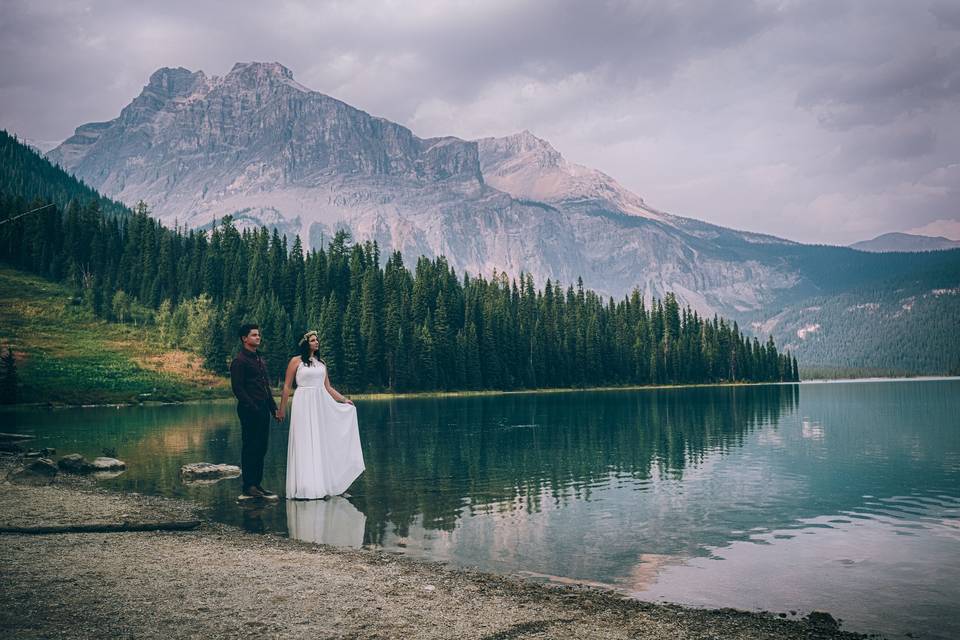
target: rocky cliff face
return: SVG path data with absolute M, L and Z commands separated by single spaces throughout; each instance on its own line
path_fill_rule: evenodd
M 648 296 L 673 292 L 702 313 L 757 314 L 804 285 L 803 275 L 774 248 L 795 245 L 779 238 L 738 232 L 657 211 L 603 173 L 567 162 L 551 145 L 527 132 L 508 137 L 467 141 L 451 137 L 421 139 L 405 128 L 297 84 L 289 70 L 277 63 L 239 63 L 222 79 L 180 68 L 157 70 L 141 94 L 111 122 L 86 124 L 47 156 L 107 195 L 131 204 L 143 199 L 162 222 L 201 227 L 230 213 L 241 224 L 263 224 L 301 235 L 309 246 L 317 246 L 340 228 L 349 228 L 357 240 L 376 239 L 385 253 L 399 248 L 409 265 L 420 255 L 445 255 L 458 272 L 489 275 L 494 269 L 512 274 L 531 273 L 540 288 L 548 278 L 567 285 L 582 277 L 587 287 L 617 298 L 637 287 Z

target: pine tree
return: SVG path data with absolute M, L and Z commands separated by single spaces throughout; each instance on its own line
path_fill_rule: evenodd
M 203 354 L 205 367 L 215 373 L 224 375 L 229 373 L 228 360 L 228 352 L 226 342 L 227 331 L 224 325 L 224 317 L 217 308 L 213 307 L 209 323 L 209 330 Z
M 429 316 L 429 312 L 423 324 L 418 328 L 416 344 L 418 387 L 422 390 L 436 389 L 438 385 L 434 338 L 431 333 Z
M 364 349 L 365 379 L 367 383 L 379 388 L 383 383 L 384 361 L 381 311 L 383 305 L 379 270 L 375 268 L 368 268 L 363 278 L 360 308 L 360 334 Z
M 453 346 L 454 344 L 449 323 L 446 298 L 441 288 L 436 303 L 436 309 L 433 319 L 433 325 L 430 333 L 432 337 L 435 357 L 436 377 L 439 388 L 450 389 L 458 387 L 456 356 Z
M 16 362 L 16 357 L 11 347 L 8 345 L 5 352 L 0 355 L 0 360 L 2 360 L 3 376 L 0 382 L 0 403 L 7 405 L 14 404 L 18 401 L 18 391 L 19 383 Z
M 341 329 L 342 359 L 341 364 L 343 385 L 348 391 L 355 392 L 362 390 L 364 384 L 360 347 L 360 339 L 357 315 L 353 301 L 348 304 L 344 314 Z
M 326 364 L 329 378 L 339 380 L 342 374 L 340 352 L 341 354 L 341 340 L 340 313 L 339 304 L 336 298 L 336 292 L 332 292 L 330 296 L 323 304 L 323 310 L 321 314 L 318 335 L 319 344 L 318 355 Z

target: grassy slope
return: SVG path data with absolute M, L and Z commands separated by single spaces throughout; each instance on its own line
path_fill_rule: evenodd
M 72 304 L 69 291 L 62 286 L 0 265 L 0 345 L 12 347 L 17 356 L 20 401 L 28 403 L 79 404 L 123 403 L 145 401 L 171 401 L 230 396 L 228 381 L 201 369 L 197 357 L 184 352 L 165 349 L 150 339 L 150 333 L 146 328 L 121 325 L 100 320 L 87 310 Z

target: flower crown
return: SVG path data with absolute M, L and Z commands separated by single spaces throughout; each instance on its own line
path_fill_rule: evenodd
M 316 336 L 318 335 L 317 331 L 309 331 L 304 334 L 298 344 L 302 347 L 304 345 L 308 343 L 311 336 Z

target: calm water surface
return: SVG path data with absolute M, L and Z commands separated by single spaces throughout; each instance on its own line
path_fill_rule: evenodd
M 264 508 L 240 508 L 238 479 L 206 485 L 186 485 L 179 479 L 179 466 L 192 461 L 239 463 L 239 427 L 232 404 L 21 411 L 0 415 L 8 429 L 37 435 L 34 447 L 50 446 L 92 457 L 111 447 L 129 464 L 129 471 L 103 483 L 121 490 L 190 498 L 210 506 L 214 518 L 255 531 L 273 531 L 316 542 L 384 548 L 416 556 L 543 580 L 573 580 L 610 586 L 641 599 L 779 612 L 829 610 L 850 630 L 929 638 L 960 638 L 960 389 L 960 379 L 516 395 L 493 397 L 357 402 L 367 471 L 349 490 L 350 497 L 316 502 L 284 502 Z M 264 483 L 269 488 L 284 489 L 287 425 L 273 430 Z

